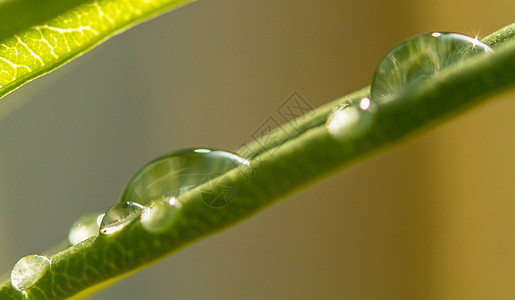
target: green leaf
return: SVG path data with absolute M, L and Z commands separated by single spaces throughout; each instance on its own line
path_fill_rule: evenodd
M 21 0 L 14 0 L 0 2 L 0 98 L 25 83 L 54 69 L 85 52 L 109 37 L 138 23 L 196 0 L 98 0 L 94 1 L 76 0 L 51 0 L 43 1 Z
M 515 37 L 510 33 L 515 28 L 514 24 L 484 40 L 494 47 L 495 52 L 489 56 L 469 59 L 459 68 L 441 73 L 424 84 L 398 96 L 387 105 L 380 106 L 375 113 L 374 122 L 362 133 L 338 140 L 329 135 L 325 123 L 332 109 L 344 102 L 356 106 L 363 97 L 369 96 L 369 88 L 365 88 L 319 108 L 311 115 L 292 122 L 240 150 L 240 154 L 251 160 L 251 167 L 234 169 L 213 181 L 191 190 L 178 198 L 182 206 L 172 227 L 159 234 L 152 234 L 145 231 L 139 222 L 135 222 L 117 234 L 89 239 L 51 256 L 52 266 L 45 276 L 26 291 L 33 299 L 58 298 L 86 295 L 175 252 L 195 241 L 244 219 L 289 193 L 361 159 L 370 154 L 482 102 L 491 96 L 515 88 Z M 223 186 L 235 186 L 235 193 L 229 205 L 215 209 L 204 205 L 200 192 L 221 193 Z M 15 290 L 7 279 L 0 287 L 0 299 L 22 298 L 21 293 Z

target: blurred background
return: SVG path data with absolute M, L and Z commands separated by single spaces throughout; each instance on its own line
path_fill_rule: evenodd
M 184 147 L 203 146 L 234 150 L 251 136 L 268 117 L 277 117 L 277 108 L 295 91 L 314 108 L 369 84 L 376 64 L 393 46 L 415 34 L 431 31 L 451 31 L 482 37 L 514 21 L 515 2 L 511 0 L 354 1 L 266 0 L 203 0 L 125 32 L 62 68 L 14 92 L 0 101 L 0 273 L 9 270 L 20 257 L 44 251 L 67 237 L 69 226 L 82 214 L 104 211 L 117 201 L 126 182 L 144 163 L 166 152 Z M 485 298 L 515 298 L 515 174 L 515 108 L 513 91 L 469 112 L 428 133 L 345 170 L 283 200 L 238 225 L 199 242 L 96 295 L 91 299 L 306 299 Z

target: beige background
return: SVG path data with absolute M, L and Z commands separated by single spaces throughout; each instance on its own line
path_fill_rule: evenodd
M 377 63 L 390 48 L 414 34 L 436 30 L 485 35 L 514 21 L 515 2 L 511 0 L 471 1 L 411 1 L 203 0 L 124 33 L 56 72 L 30 84 L 0 101 L 0 270 L 8 270 L 21 256 L 41 252 L 66 237 L 69 225 L 82 214 L 104 210 L 116 202 L 127 179 L 145 162 L 169 150 L 193 146 L 206 146 L 235 150 L 295 91 L 315 107 L 368 84 Z M 515 174 L 515 117 L 513 92 L 464 115 L 424 135 L 299 192 L 233 228 L 199 242 L 99 294 L 92 299 L 309 299 L 395 299 L 408 298 L 470 299 L 515 298 Z

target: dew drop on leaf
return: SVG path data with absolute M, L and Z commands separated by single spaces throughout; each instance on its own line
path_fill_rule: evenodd
M 51 261 L 47 257 L 40 255 L 29 255 L 20 259 L 15 265 L 12 270 L 11 275 L 11 283 L 13 287 L 17 290 L 21 292 L 25 295 L 25 290 L 33 285 L 41 279 L 46 273 L 50 269 Z
M 101 222 L 105 214 L 96 214 L 89 214 L 81 217 L 74 222 L 70 230 L 68 237 L 70 244 L 75 245 L 93 236 L 99 235 L 98 234 Z
M 468 36 L 456 33 L 442 33 L 435 32 L 431 33 L 421 34 L 404 41 L 394 48 L 381 60 L 374 73 L 371 85 L 371 100 L 378 104 L 390 102 L 393 95 L 397 94 L 407 88 L 415 87 L 424 81 L 435 76 L 439 71 L 459 66 L 470 56 L 489 54 L 493 51 L 490 47 L 476 39 Z
M 139 218 L 142 212 L 143 206 L 136 203 L 130 202 L 121 202 L 116 204 L 107 210 L 102 220 L 100 227 L 100 232 L 107 235 L 115 233 L 121 230 Z
M 249 166 L 250 162 L 237 155 L 226 151 L 199 148 L 190 148 L 169 153 L 156 159 L 149 163 L 136 173 L 127 185 L 122 196 L 121 201 L 126 202 L 134 202 L 148 207 L 154 199 L 177 197 L 186 192 L 204 183 L 209 182 L 220 175 L 236 167 L 243 165 Z
M 367 128 L 369 128 L 373 121 L 375 107 L 368 97 L 360 100 L 359 104 L 353 104 L 345 103 L 334 109 L 327 120 L 326 127 L 330 135 L 337 139 L 353 138 L 365 132 Z
M 140 218 L 142 226 L 147 232 L 154 233 L 158 233 L 164 231 L 171 226 L 174 222 L 177 214 L 181 205 L 174 196 L 169 198 L 165 198 L 153 201 L 151 205 L 145 208 Z

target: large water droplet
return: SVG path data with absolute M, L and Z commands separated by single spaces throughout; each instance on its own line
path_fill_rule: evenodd
M 181 205 L 175 197 L 171 197 L 154 201 L 151 205 L 145 208 L 141 216 L 141 223 L 143 228 L 147 231 L 153 233 L 158 233 L 164 231 L 171 226 L 174 222 L 177 214 Z
M 330 135 L 338 139 L 349 138 L 353 138 L 363 133 L 367 129 L 369 128 L 373 121 L 373 113 L 375 109 L 369 98 L 364 98 L 360 100 L 359 104 L 355 104 L 345 103 L 336 108 L 329 116 L 326 126 Z
M 176 197 L 189 190 L 209 181 L 226 172 L 236 167 L 243 165 L 249 165 L 249 161 L 242 158 L 235 154 L 224 151 L 208 149 L 187 149 L 171 152 L 151 162 L 138 171 L 128 183 L 122 196 L 122 201 L 127 201 L 139 203 L 146 206 L 150 205 L 152 200 L 162 198 L 167 198 Z
M 371 97 L 374 102 L 379 103 L 384 103 L 388 102 L 391 96 L 401 92 L 407 88 L 413 87 L 426 80 L 435 76 L 435 74 L 442 70 L 461 65 L 470 56 L 489 53 L 493 50 L 488 46 L 474 38 L 460 34 L 454 33 L 441 33 L 435 32 L 415 36 L 401 43 L 389 52 L 381 61 L 377 67 L 372 80 L 371 87 Z
M 33 285 L 43 277 L 50 268 L 51 262 L 47 257 L 39 255 L 29 255 L 20 259 L 15 265 L 12 270 L 11 275 L 11 284 L 16 290 L 20 291 L 25 295 L 25 290 Z
M 75 245 L 93 236 L 98 235 L 100 225 L 103 218 L 105 214 L 100 214 L 89 214 L 81 217 L 74 222 L 70 230 L 68 237 L 69 242 L 73 245 Z
M 112 234 L 121 230 L 139 218 L 142 212 L 143 206 L 136 203 L 130 202 L 120 202 L 108 209 L 103 218 L 100 227 L 100 232 L 104 234 Z

